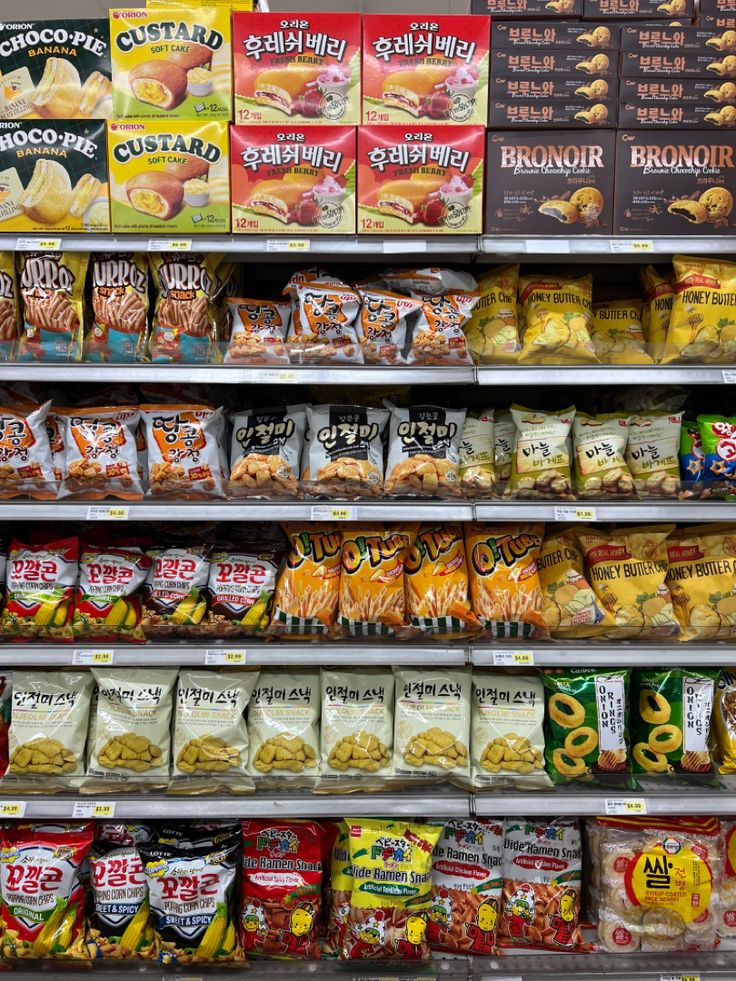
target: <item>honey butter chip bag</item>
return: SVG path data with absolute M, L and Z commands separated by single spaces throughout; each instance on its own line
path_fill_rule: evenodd
M 250 410 L 232 415 L 229 492 L 231 496 L 258 497 L 297 497 L 299 492 L 300 465 L 306 425 L 306 408 L 303 404 Z
M 444 365 L 472 365 L 472 359 L 463 329 L 479 299 L 478 294 L 447 291 L 438 295 L 412 294 L 422 303 L 413 327 L 407 360 L 407 364 Z
M 614 499 L 631 497 L 635 494 L 634 482 L 625 459 L 629 429 L 629 416 L 616 413 L 596 415 L 577 412 L 573 421 L 573 436 L 575 460 L 575 480 L 578 497 L 585 499 Z
M 347 635 L 356 636 L 391 635 L 406 622 L 404 566 L 418 529 L 418 523 L 398 525 L 352 525 L 342 531 L 340 594 L 337 623 Z
M 245 712 L 258 679 L 258 671 L 223 672 L 198 670 L 180 672 L 177 685 L 172 752 L 172 777 L 169 791 L 173 793 L 203 793 L 246 792 L 255 788 L 247 773 L 248 741 Z
M 514 364 L 518 361 L 520 349 L 517 301 L 519 265 L 497 266 L 479 279 L 477 290 L 479 298 L 464 329 L 469 349 L 474 361 L 483 364 Z
M 298 315 L 292 317 L 288 338 L 289 350 L 294 363 L 364 363 L 356 329 L 356 321 L 360 308 L 360 296 L 347 286 L 316 282 L 296 287 Z
M 254 542 L 236 546 L 216 546 L 210 556 L 208 584 L 206 590 L 207 613 L 197 632 L 210 636 L 224 637 L 237 636 L 258 636 L 264 634 L 268 627 L 276 580 L 283 554 L 282 548 L 271 544 Z
M 590 582 L 601 606 L 613 617 L 614 624 L 607 636 L 626 638 L 641 637 L 673 637 L 679 635 L 680 627 L 675 616 L 671 595 L 666 583 L 667 569 L 667 539 L 675 527 L 671 525 L 638 526 L 607 531 L 585 527 L 577 531 L 578 540 L 585 556 Z
M 384 290 L 364 288 L 358 284 L 355 288 L 359 296 L 361 304 L 360 314 L 356 322 L 358 337 L 365 364 L 382 365 L 404 364 L 408 320 L 416 314 L 422 306 L 421 300 Z
M 55 831 L 28 824 L 4 824 L 0 832 L 0 844 L 3 860 L 0 864 L 0 917 L 3 921 L 2 954 L 5 961 L 20 959 L 87 959 L 84 929 L 85 915 L 85 893 L 82 870 L 93 841 L 93 822 L 86 822 L 73 829 Z
M 396 683 L 394 725 L 394 749 L 393 766 L 396 777 L 406 781 L 450 779 L 467 787 L 470 777 L 469 755 L 471 678 L 469 670 L 428 670 L 394 669 Z
M 0 252 L 0 349 L 3 353 L 3 359 L 7 359 L 11 355 L 14 342 L 18 339 L 20 322 L 19 307 L 19 297 L 17 285 L 13 252 Z
M 271 627 L 271 632 L 276 635 L 309 636 L 334 634 L 340 593 L 342 535 L 330 525 L 286 523 L 282 527 L 288 539 L 288 550 L 286 560 L 277 581 Z
M 113 642 L 118 639 L 130 642 L 145 642 L 145 636 L 141 624 L 142 614 L 141 591 L 152 560 L 138 548 L 121 548 L 90 545 L 82 547 L 79 565 L 80 577 L 75 599 L 72 627 L 75 639 L 103 642 Z
M 592 275 L 576 278 L 548 275 L 525 275 L 519 279 L 519 295 L 525 323 L 519 360 L 520 364 L 585 364 L 598 362 L 592 339 Z
M 674 297 L 662 362 L 733 363 L 736 352 L 736 262 L 675 256 L 673 262 L 675 276 Z
M 547 698 L 545 758 L 548 772 L 556 785 L 574 782 L 595 783 L 625 788 L 631 786 L 631 762 L 629 753 L 628 710 L 630 671 L 617 669 L 591 671 L 587 669 L 571 669 L 557 673 L 548 672 L 542 675 Z
M 736 526 L 704 525 L 676 529 L 666 542 L 668 567 L 666 581 L 671 593 L 675 612 L 681 627 L 680 640 L 691 641 L 723 640 L 736 637 Z
M 537 566 L 544 528 L 542 523 L 525 525 L 469 523 L 464 526 L 465 544 L 470 581 L 471 606 L 486 635 L 499 638 L 534 637 L 544 632 L 543 597 Z
M 79 541 L 75 536 L 67 539 L 52 540 L 45 544 L 26 544 L 16 539 L 11 540 L 8 556 L 5 604 L 2 615 L 2 632 L 8 638 L 71 641 L 74 595 L 78 572 Z
M 696 418 L 702 456 L 702 474 L 705 485 L 710 493 L 717 494 L 733 493 L 736 486 L 736 417 L 719 415 L 700 415 Z
M 207 606 L 206 591 L 209 575 L 209 562 L 210 548 L 206 546 L 179 547 L 170 546 L 150 549 L 148 553 L 151 562 L 142 591 L 142 625 L 146 637 L 172 635 L 188 627 L 199 625 L 205 615 Z
M 466 414 L 464 410 L 450 410 L 435 406 L 421 405 L 402 408 L 387 402 L 391 414 L 385 492 L 390 496 L 448 497 L 461 495 L 458 477 L 460 457 L 460 443 Z
M 442 831 L 442 824 L 423 824 L 398 820 L 362 819 L 358 821 L 347 818 L 349 854 L 353 881 L 340 958 L 346 960 L 426 960 L 430 957 L 427 939 L 427 924 L 432 898 L 432 854 Z
M 654 364 L 654 360 L 645 348 L 647 344 L 642 325 L 642 301 L 637 299 L 623 299 L 593 303 L 592 339 L 597 358 L 601 363 L 612 364 Z
M 84 360 L 90 362 L 131 362 L 140 361 L 146 349 L 148 308 L 148 261 L 145 253 L 101 253 L 92 255 L 90 267 L 93 321 L 84 338 Z
M 469 411 L 465 418 L 460 445 L 459 475 L 461 491 L 465 497 L 491 498 L 496 490 L 494 435 L 494 409 L 487 409 L 477 412 Z
M 224 427 L 222 408 L 192 404 L 150 405 L 143 404 L 140 408 L 145 431 L 148 460 L 149 493 L 154 496 L 169 495 L 179 499 L 199 499 L 224 496 L 225 477 L 219 451 L 219 443 Z
M 92 668 L 92 672 L 98 689 L 95 717 L 90 727 L 90 742 L 86 785 L 91 789 L 121 789 L 144 786 L 150 788 L 167 786 L 169 778 L 170 752 L 170 727 L 174 686 L 178 670 L 161 668 L 145 670 Z
M 175 253 L 153 253 L 149 255 L 151 275 L 156 292 L 156 298 L 151 327 L 150 348 L 151 361 L 158 362 L 207 363 L 212 357 L 217 336 L 217 327 L 213 300 L 218 282 L 216 272 L 223 258 L 220 254 L 210 253 L 179 252 Z
M 651 265 L 640 269 L 640 279 L 645 298 L 645 304 L 643 312 L 648 314 L 646 335 L 648 343 L 647 350 L 656 363 L 661 362 L 664 352 L 674 298 L 673 276 L 671 270 L 661 272 Z
M 411 636 L 424 637 L 469 636 L 480 631 L 479 622 L 471 608 L 469 597 L 469 575 L 462 526 L 455 524 L 440 525 L 421 525 L 404 563 L 406 610 L 409 625 L 405 633 Z
M 50 401 L 40 405 L 15 401 L 12 405 L 8 404 L 0 406 L 0 500 L 21 496 L 26 496 L 40 500 L 52 500 L 58 495 L 58 481 L 48 433 Z
M 47 361 L 64 362 L 81 360 L 82 349 L 83 299 L 89 255 L 85 253 L 52 252 L 17 252 L 16 257 L 20 294 L 22 302 L 22 317 L 21 334 L 17 356 L 19 361 Z
M 679 445 L 683 412 L 650 412 L 630 415 L 626 457 L 626 461 L 634 481 L 637 494 L 642 498 L 665 497 L 677 497 L 680 489 Z
M 262 784 L 298 786 L 310 786 L 319 771 L 320 678 L 318 670 L 307 670 L 298 673 L 263 671 L 253 692 L 248 713 L 248 734 L 250 749 L 248 772 Z
M 390 414 L 386 409 L 375 409 L 352 405 L 307 405 L 308 441 L 302 465 L 302 484 L 311 494 L 335 497 L 376 496 L 381 495 L 384 480 L 382 435 Z
M 114 496 L 124 500 L 138 500 L 144 498 L 138 467 L 138 459 L 135 433 L 141 416 L 137 408 L 119 407 L 62 409 L 56 414 L 63 427 L 62 439 L 65 447 L 63 475 L 58 497 L 72 496 L 89 500 L 99 500 Z
M 698 668 L 638 669 L 633 674 L 632 697 L 632 755 L 635 774 L 650 776 L 681 776 L 696 782 L 711 783 L 714 767 L 710 747 L 710 730 L 716 684 L 719 676 L 719 669 Z
M 236 297 L 227 299 L 227 308 L 232 321 L 232 327 L 224 363 L 265 364 L 289 364 L 290 360 L 286 340 L 291 317 L 291 306 L 288 300 L 267 300 Z
M 240 907 L 240 926 L 244 952 L 247 957 L 263 957 L 317 960 L 320 956 L 319 931 L 324 871 L 322 857 L 322 841 L 325 835 L 325 828 L 315 821 L 283 820 L 242 820 L 242 873 Z
M 445 824 L 432 854 L 432 898 L 428 914 L 426 936 L 431 950 L 447 953 L 486 956 L 497 953 L 496 940 L 501 896 L 504 831 L 502 822 L 480 819 L 473 820 L 453 819 Z
M 572 463 L 569 438 L 576 413 L 575 408 L 547 412 L 529 409 L 516 404 L 510 406 L 515 428 L 515 441 L 511 456 L 511 472 L 504 491 L 504 498 L 544 498 L 556 500 L 572 500 Z
M 114 842 L 96 837 L 90 856 L 90 879 L 91 903 L 86 935 L 86 949 L 90 959 L 150 959 L 153 955 L 154 932 L 151 922 L 147 883 L 138 847 L 138 843 L 150 840 L 150 833 L 145 833 L 138 841 Z
M 545 625 L 552 637 L 556 639 L 599 637 L 614 625 L 612 616 L 601 604 L 586 578 L 583 554 L 573 528 L 553 530 L 545 536 L 537 561 L 538 572 L 543 596 L 542 612 Z

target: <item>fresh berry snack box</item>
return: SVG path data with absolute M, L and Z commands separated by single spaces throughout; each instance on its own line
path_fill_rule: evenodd
M 358 129 L 358 232 L 372 234 L 480 234 L 482 229 L 483 182 L 485 141 L 485 127 L 456 127 L 452 129 L 443 126 L 407 127 L 393 125 L 389 126 L 363 126 Z
M 235 124 L 357 125 L 360 121 L 361 21 L 359 14 L 298 14 L 234 13 L 233 21 Z
M 354 127 L 268 126 L 247 127 L 231 126 L 231 171 L 232 231 L 237 233 L 350 234 L 355 234 L 356 137 Z
M 472 16 L 453 16 L 365 15 L 363 19 L 363 77 L 362 120 L 364 124 L 400 123 L 406 125 L 416 120 L 426 120 L 433 124 L 486 125 L 488 109 L 488 61 L 490 37 L 490 19 Z

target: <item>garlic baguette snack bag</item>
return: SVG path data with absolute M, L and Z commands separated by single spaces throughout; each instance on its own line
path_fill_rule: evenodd
M 262 671 L 248 708 L 249 774 L 256 778 L 259 786 L 298 788 L 311 786 L 319 773 L 320 673 L 316 670 L 306 670 L 300 672 Z
M 577 412 L 573 422 L 573 436 L 575 459 L 575 482 L 578 496 L 583 499 L 601 498 L 616 499 L 634 496 L 634 482 L 625 459 L 630 419 L 625 415 L 616 413 L 596 415 Z
M 670 413 L 664 411 L 630 415 L 626 459 L 638 496 L 644 498 L 677 497 L 680 487 L 679 447 L 681 426 L 683 417 L 683 412 Z
M 576 414 L 575 408 L 546 412 L 530 409 L 514 403 L 510 408 L 515 427 L 515 440 L 511 458 L 511 472 L 503 494 L 506 499 L 516 498 L 572 500 L 572 463 L 569 437 Z

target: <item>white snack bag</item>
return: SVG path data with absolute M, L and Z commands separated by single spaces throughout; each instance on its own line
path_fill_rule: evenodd
M 275 301 L 244 298 L 227 298 L 227 308 L 232 318 L 232 331 L 224 361 L 228 363 L 261 364 L 290 364 L 286 341 L 286 337 L 291 317 L 291 305 L 288 299 Z
M 97 707 L 91 728 L 86 787 L 93 789 L 104 787 L 121 789 L 143 785 L 150 787 L 166 786 L 169 781 L 170 747 L 170 726 L 177 669 L 123 669 L 93 668 L 92 673 L 97 684 Z
M 480 298 L 480 294 L 469 294 L 450 291 L 439 295 L 431 295 L 412 293 L 413 297 L 421 302 L 421 309 L 413 326 L 407 364 L 444 365 L 473 365 L 472 359 L 463 327 L 469 322 L 473 310 Z
M 581 499 L 631 497 L 634 493 L 634 482 L 625 460 L 629 426 L 629 418 L 622 414 L 590 415 L 577 411 L 573 423 L 573 437 L 575 460 L 575 478 L 576 492 Z
M 141 416 L 145 426 L 149 493 L 154 496 L 163 495 L 183 499 L 197 499 L 224 496 L 223 461 L 220 454 L 219 443 L 224 425 L 221 408 L 193 404 L 165 405 L 141 405 Z
M 127 500 L 143 498 L 143 489 L 140 479 L 136 441 L 136 430 L 141 416 L 137 408 L 119 406 L 58 411 L 56 418 L 63 428 L 62 439 L 65 450 L 62 469 L 63 477 L 58 497 L 74 495 L 83 499 L 96 500 L 111 496 Z
M 458 472 L 460 457 L 460 443 L 466 414 L 465 410 L 447 410 L 441 407 L 421 405 L 401 408 L 386 402 L 391 412 L 389 443 L 385 487 L 385 494 L 395 496 L 420 496 L 439 497 L 460 495 Z
M 490 497 L 496 490 L 494 422 L 494 410 L 490 408 L 472 414 L 468 413 L 465 418 L 460 445 L 460 457 L 458 470 L 461 490 L 466 497 Z
M 318 670 L 307 670 L 302 672 L 262 671 L 253 692 L 248 711 L 248 736 L 250 749 L 248 771 L 259 783 L 284 784 L 291 786 L 309 786 L 319 772 L 320 675 Z
M 409 294 L 413 292 L 428 295 L 437 295 L 449 290 L 455 290 L 465 292 L 474 291 L 479 287 L 476 279 L 468 272 L 438 267 L 427 267 L 419 270 L 409 269 L 390 269 L 381 273 L 381 278 L 387 289 Z
M 247 773 L 248 739 L 245 711 L 259 677 L 258 672 L 248 671 L 226 672 L 199 670 L 182 671 L 178 678 L 172 757 L 172 777 L 170 793 L 202 793 L 243 792 L 255 789 L 253 782 Z
M 52 456 L 47 425 L 47 418 L 51 404 L 50 400 L 39 406 L 32 404 L 14 404 L 0 406 L 0 499 L 4 499 L 27 495 L 36 499 L 52 499 L 57 496 L 58 486 L 55 466 L 58 462 Z
M 543 683 L 538 676 L 476 671 L 472 679 L 471 747 L 472 785 L 476 790 L 515 787 L 526 789 L 550 788 L 552 784 L 544 769 L 544 729 L 545 700 Z
M 347 286 L 316 282 L 296 287 L 297 305 L 292 317 L 288 338 L 289 352 L 294 363 L 363 363 L 363 356 L 358 341 L 355 323 L 360 307 L 360 297 Z
M 298 493 L 301 457 L 306 425 L 306 408 L 303 404 L 250 410 L 232 415 L 232 426 L 229 491 L 232 496 L 248 496 L 270 498 L 276 496 L 296 497 Z
M 346 405 L 307 406 L 308 424 L 308 443 L 303 457 L 302 482 L 311 494 L 333 497 L 377 496 L 382 492 L 384 475 L 382 435 L 389 417 L 388 410 Z
M 471 675 L 469 670 L 394 669 L 396 683 L 394 725 L 394 773 L 399 778 L 439 780 L 449 778 L 467 785 L 470 778 L 469 752 Z
M 681 426 L 683 413 L 652 412 L 647 414 L 635 414 L 630 417 L 626 460 L 639 497 L 646 498 L 677 497 L 680 489 L 679 451 Z

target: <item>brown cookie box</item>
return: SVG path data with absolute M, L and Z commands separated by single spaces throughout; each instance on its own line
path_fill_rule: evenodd
M 736 43 L 730 44 L 728 38 L 723 39 L 719 31 L 715 30 L 700 29 L 695 27 L 675 27 L 648 23 L 646 24 L 625 24 L 621 31 L 621 48 L 623 52 L 636 51 L 695 51 L 708 54 L 723 51 L 727 53 L 736 50 Z
M 557 19 L 561 17 L 579 18 L 582 16 L 584 0 L 472 0 L 471 13 L 475 14 L 503 16 L 504 18 L 519 17 L 523 18 L 530 17 L 534 18 L 547 17 Z M 549 5 L 554 2 L 554 6 Z
M 569 101 L 585 101 L 590 103 L 600 101 L 617 100 L 619 91 L 619 83 L 617 78 L 597 78 L 584 75 L 574 75 L 552 76 L 534 75 L 530 77 L 519 75 L 492 77 L 490 83 L 491 100 L 504 101 L 522 99 L 565 99 Z
M 583 133 L 566 130 L 550 130 L 530 133 L 489 132 L 487 142 L 486 233 L 492 235 L 607 235 L 611 233 L 612 218 L 615 133 L 610 130 L 597 130 Z M 601 195 L 602 209 L 598 218 L 587 223 L 577 207 L 570 200 L 576 192 L 585 188 L 592 189 L 585 194 Z M 539 208 L 549 201 L 566 202 L 560 209 L 570 221 L 565 223 L 550 215 L 540 213 Z
M 650 75 L 679 76 L 691 76 L 703 78 L 725 79 L 736 78 L 736 54 L 729 54 L 720 52 L 704 53 L 688 51 L 663 51 L 621 52 L 621 78 Z
M 584 21 L 611 18 L 635 18 L 653 20 L 671 20 L 674 16 L 679 20 L 692 22 L 694 15 L 694 0 L 584 0 L 583 17 Z
M 722 81 L 715 79 L 681 78 L 653 77 L 627 78 L 621 79 L 619 85 L 619 95 L 621 102 L 643 105 L 654 102 L 663 105 L 695 104 L 717 106 L 721 104 L 736 104 L 736 82 Z M 718 94 L 708 95 L 709 92 Z
M 580 23 L 537 21 L 513 22 L 498 21 L 491 24 L 491 49 L 505 50 L 520 49 L 568 49 L 614 51 L 619 49 L 620 28 L 616 25 L 600 25 Z
M 618 77 L 618 54 L 567 49 L 568 50 L 541 51 L 497 50 L 491 51 L 490 62 L 490 78 L 496 75 L 555 76 L 571 75 L 592 77 Z
M 731 194 L 736 184 L 736 135 L 697 131 L 680 133 L 675 130 L 626 130 L 618 132 L 616 157 L 614 234 L 668 235 L 734 235 L 733 217 L 711 219 L 708 209 L 699 199 L 707 190 L 722 189 L 725 196 Z
M 618 111 L 618 125 L 622 128 L 640 128 L 653 129 L 660 128 L 717 129 L 721 127 L 733 127 L 736 123 L 736 105 L 704 105 L 688 103 L 676 104 L 669 102 L 651 102 L 641 103 L 621 102 Z
M 721 30 L 731 30 L 736 29 L 736 8 L 730 12 L 704 15 L 701 12 L 700 23 L 701 26 L 709 29 L 714 28 Z
M 701 22 L 704 18 L 722 16 L 726 14 L 736 14 L 736 0 L 701 0 L 699 7 Z
M 585 100 L 547 99 L 530 98 L 523 100 L 491 100 L 489 115 L 489 129 L 507 129 L 536 128 L 553 126 L 568 129 L 591 128 L 615 128 L 617 116 L 617 105 L 615 101 L 598 100 L 592 103 Z

